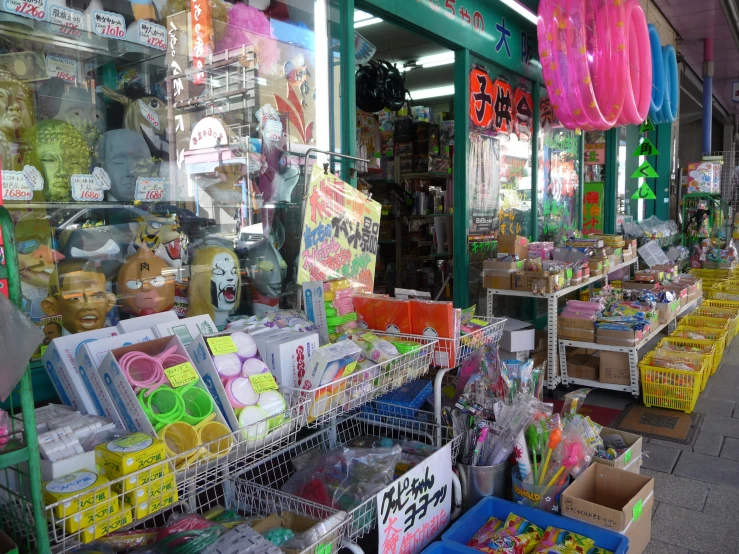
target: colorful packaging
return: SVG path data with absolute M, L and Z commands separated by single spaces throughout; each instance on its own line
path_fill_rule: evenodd
M 548 527 L 544 533 L 543 538 L 537 546 L 535 550 L 536 554 L 548 554 L 552 553 L 573 554 L 586 554 L 594 545 L 594 541 L 587 537 L 565 530 L 553 527 Z
M 352 298 L 354 310 L 357 315 L 357 320 L 358 328 L 363 329 L 377 329 L 375 314 L 375 300 L 379 297 L 369 294 L 355 294 Z
M 93 525 L 98 521 L 119 511 L 118 497 L 111 497 L 109 481 L 105 476 L 86 470 L 72 473 L 55 479 L 44 484 L 43 489 L 44 498 L 47 505 L 62 502 L 53 511 L 57 525 L 64 528 L 67 532 L 72 533 Z
M 400 300 L 391 298 L 375 297 L 374 301 L 375 319 L 375 329 L 394 334 L 413 334 L 412 318 L 410 301 L 406 300 Z
M 410 300 L 411 312 L 414 335 L 421 335 L 432 338 L 443 338 L 456 339 L 459 333 L 460 320 L 456 316 L 452 302 L 439 302 L 419 300 Z M 442 367 L 449 367 L 454 363 L 456 354 L 454 341 L 442 341 L 437 346 L 434 356 L 436 365 Z
M 491 537 L 487 544 L 476 547 L 476 549 L 486 553 L 507 554 L 529 554 L 533 552 L 537 545 L 542 539 L 543 535 L 543 531 L 537 526 L 525 519 L 512 513 L 510 513 L 502 528 Z
M 98 521 L 94 525 L 83 530 L 81 534 L 81 542 L 88 543 L 119 530 L 125 526 L 131 524 L 133 520 L 133 508 L 124 502 L 122 509 L 117 513 Z
M 326 345 L 316 349 L 312 357 L 308 360 L 306 374 L 303 384 L 303 390 L 314 390 L 323 385 L 327 385 L 352 374 L 355 370 L 359 358 L 362 352 L 361 348 L 352 342 L 346 340 L 333 344 Z M 335 385 L 321 388 L 316 392 L 315 401 L 310 410 L 309 417 L 310 422 L 314 421 L 317 417 L 344 401 L 342 392 L 346 386 L 346 382 L 342 382 Z
M 481 545 L 485 545 L 500 529 L 503 525 L 503 522 L 494 517 L 490 517 L 486 523 L 479 529 L 467 543 L 467 546 L 475 548 Z
M 709 162 L 688 163 L 688 170 L 687 193 L 720 193 L 721 164 Z
M 96 446 L 96 462 L 102 474 L 111 479 L 122 477 L 153 465 L 166 459 L 165 443 L 160 439 L 152 437 L 143 433 L 134 433 L 109 442 Z

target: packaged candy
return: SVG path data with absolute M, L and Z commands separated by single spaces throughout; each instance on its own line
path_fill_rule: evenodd
M 503 526 L 503 522 L 494 517 L 490 517 L 487 521 L 475 534 L 467 543 L 468 546 L 476 548 L 480 545 L 486 544 L 492 537 Z
M 540 528 L 527 520 L 512 513 L 510 513 L 504 524 L 503 528 L 493 535 L 487 544 L 476 547 L 476 549 L 486 553 L 507 554 L 528 554 L 532 553 L 542 538 L 543 532 Z
M 614 554 L 613 552 L 602 548 L 597 547 L 593 547 L 587 554 Z
M 546 530 L 542 539 L 535 550 L 535 554 L 586 554 L 594 545 L 594 541 L 587 537 L 568 531 L 553 527 L 548 527 Z

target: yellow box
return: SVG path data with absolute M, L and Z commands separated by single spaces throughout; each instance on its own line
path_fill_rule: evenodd
M 159 480 L 149 483 L 149 514 L 152 514 L 173 504 L 178 501 L 178 494 L 176 482 L 174 474 L 170 474 Z
M 84 470 L 65 475 L 48 482 L 43 485 L 44 498 L 47 505 L 61 502 L 54 510 L 54 517 L 61 519 L 92 507 L 98 502 L 103 502 L 110 499 L 111 493 L 109 479 L 102 475 L 97 474 L 91 471 Z M 71 497 L 76 497 L 64 502 Z
M 102 473 L 110 479 L 120 478 L 165 460 L 166 454 L 164 442 L 160 439 L 152 437 L 143 433 L 133 433 L 133 434 L 96 446 L 96 463 Z
M 133 511 L 130 505 L 124 503 L 122 509 L 108 518 L 99 521 L 94 525 L 83 530 L 81 534 L 81 541 L 86 544 L 115 531 L 119 530 L 133 521 Z
M 68 533 L 74 533 L 80 530 L 93 526 L 98 522 L 118 513 L 120 509 L 117 497 L 112 498 L 95 504 L 93 507 L 71 514 L 61 521 L 56 521 L 56 525 L 63 528 Z
M 131 492 L 135 492 L 142 486 L 146 486 L 153 481 L 171 473 L 169 462 L 158 463 L 150 470 L 143 470 L 136 474 L 126 476 L 124 480 L 111 484 L 114 491 L 127 493 Z M 133 505 L 135 503 L 125 500 Z

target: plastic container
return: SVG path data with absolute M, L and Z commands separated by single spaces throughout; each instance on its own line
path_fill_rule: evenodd
M 696 340 L 688 338 L 670 336 L 660 340 L 656 348 L 666 345 L 676 345 L 699 349 L 701 353 L 709 356 L 709 364 L 707 370 L 710 376 L 715 373 L 721 358 L 716 356 L 716 342 L 709 340 Z M 723 346 L 721 350 L 721 356 L 723 353 Z
M 512 497 L 514 501 L 520 504 L 545 511 L 558 512 L 561 493 L 566 489 L 569 484 L 569 478 L 567 478 L 563 484 L 549 487 L 545 485 L 536 485 L 522 481 L 518 472 L 514 472 L 512 476 Z
M 442 542 L 455 544 L 457 549 L 447 551 L 457 554 L 479 554 L 479 550 L 464 546 L 490 517 L 495 517 L 504 521 L 511 512 L 528 520 L 543 529 L 551 526 L 570 531 L 590 538 L 595 541 L 595 546 L 611 551 L 615 554 L 626 554 L 628 547 L 628 538 L 620 534 L 573 519 L 547 512 L 494 497 L 489 497 L 482 500 L 468 511 L 447 530 L 442 536 Z M 435 550 L 434 552 L 446 552 L 443 550 Z
M 710 317 L 714 317 L 729 320 L 729 333 L 732 338 L 737 335 L 739 328 L 739 312 L 730 308 L 722 308 L 711 306 L 700 305 L 691 315 L 695 316 Z
M 711 318 L 703 316 L 698 316 L 688 315 L 679 322 L 678 327 L 695 327 L 713 331 L 722 331 L 727 333 L 726 338 L 726 346 L 728 346 L 733 338 L 729 332 L 729 320 L 718 318 Z
M 424 403 L 433 393 L 433 383 L 427 380 L 417 379 L 383 395 L 377 398 L 377 414 L 388 416 L 410 418 L 414 418 L 418 410 L 422 407 Z
M 716 363 L 713 370 L 714 374 L 718 368 L 722 360 L 725 349 L 726 341 L 726 332 L 716 329 L 709 329 L 684 326 L 680 326 L 670 336 L 673 338 L 686 338 L 690 340 L 705 340 L 710 341 L 715 346 L 716 354 Z M 684 336 L 680 336 L 684 333 L 697 333 L 706 338 L 704 339 L 694 339 Z
M 651 358 L 648 354 L 639 364 L 644 406 L 649 407 L 659 407 L 683 411 L 689 414 L 693 411 L 701 390 L 701 386 L 705 371 L 698 372 L 687 370 L 676 370 L 650 365 Z
M 449 542 L 434 542 L 421 552 L 420 554 L 469 554 L 470 550 L 474 552 L 480 552 L 464 546 Z

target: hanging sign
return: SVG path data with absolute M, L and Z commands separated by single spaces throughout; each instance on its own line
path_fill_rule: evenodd
M 583 194 L 583 234 L 603 234 L 603 222 L 604 186 L 604 182 L 591 182 L 584 183 Z
M 640 200 L 656 200 L 656 195 L 645 181 L 640 186 L 638 190 L 632 195 L 631 199 Z
M 304 217 L 298 266 L 297 284 L 301 284 L 307 281 L 324 281 L 328 279 L 346 277 L 358 284 L 366 292 L 371 292 L 373 288 L 381 211 L 381 205 L 332 174 L 324 172 L 320 164 L 313 164 L 311 180 L 303 204 Z
M 517 87 L 514 91 L 514 103 L 513 107 L 515 132 L 519 139 L 528 140 L 531 138 L 533 111 L 533 101 L 531 93 L 523 87 Z
M 417 554 L 447 527 L 450 519 L 452 488 L 451 443 L 442 448 L 417 465 L 377 495 L 378 551 L 384 554 Z
M 480 68 L 474 68 L 470 73 L 469 85 L 470 89 L 469 107 L 470 115 L 470 120 L 473 125 L 480 128 L 490 128 L 493 118 L 493 86 L 491 77 L 487 72 Z
M 655 128 L 653 124 L 649 118 L 648 118 L 640 125 L 639 132 L 640 133 L 644 133 L 655 130 Z
M 135 194 L 134 199 L 140 201 L 149 202 L 162 200 L 164 193 L 166 182 L 164 178 L 137 178 L 136 183 Z
M 639 167 L 631 176 L 633 178 L 656 178 L 659 176 L 649 163 L 648 161 L 644 161 Z
M 192 66 L 195 71 L 193 78 L 193 83 L 197 85 L 205 83 L 205 74 L 204 67 L 206 58 L 211 52 L 212 29 L 211 10 L 211 4 L 210 0 L 192 0 L 191 5 L 190 14 L 192 33 Z
M 141 44 L 165 51 L 167 48 L 167 31 L 165 27 L 145 20 L 140 20 L 138 23 L 138 39 Z
M 512 127 L 513 113 L 513 91 L 511 86 L 504 79 L 498 78 L 493 82 L 494 96 L 494 101 L 493 110 L 495 115 L 494 128 L 498 131 L 505 133 L 509 133 L 513 131 Z
M 589 143 L 585 145 L 584 163 L 587 165 L 600 165 L 605 164 L 605 143 Z
M 635 157 L 644 156 L 655 156 L 659 155 L 659 152 L 650 140 L 645 136 L 642 141 L 632 155 Z
M 4 0 L 3 6 L 5 11 L 17 14 L 23 17 L 34 19 L 40 21 L 44 20 L 46 16 L 47 0 Z

